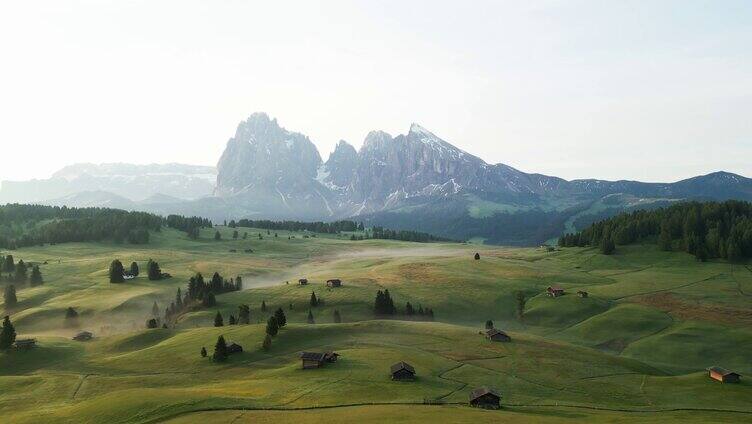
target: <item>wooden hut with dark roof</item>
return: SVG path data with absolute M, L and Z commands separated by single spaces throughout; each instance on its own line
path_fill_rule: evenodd
M 556 297 L 563 296 L 564 294 L 564 289 L 559 286 L 555 285 L 553 286 L 549 286 L 547 289 L 547 294 L 552 297 Z
M 710 378 L 719 381 L 723 383 L 740 383 L 741 374 L 736 373 L 717 366 L 713 366 L 708 368 L 707 369 Z
M 229 354 L 240 353 L 244 352 L 242 346 L 234 342 L 231 342 L 227 347 L 227 353 Z
M 330 279 L 326 281 L 326 286 L 334 288 L 335 287 L 341 287 L 342 283 L 343 282 L 339 279 Z
M 491 341 L 502 342 L 511 342 L 511 337 L 503 331 L 493 328 L 486 330 L 486 338 Z
M 302 278 L 298 280 L 299 285 L 307 285 L 308 283 L 308 282 L 307 278 Z
M 92 339 L 93 338 L 93 334 L 91 332 L 87 331 L 81 331 L 72 338 L 72 340 L 79 341 L 88 341 Z
M 22 350 L 29 350 L 35 347 L 36 345 L 36 339 L 30 338 L 28 339 L 16 339 L 15 341 L 15 345 L 17 349 Z
M 392 365 L 390 369 L 391 375 L 392 380 L 400 381 L 413 380 L 415 379 L 415 375 L 416 373 L 414 367 L 403 361 L 397 363 Z
M 326 354 L 319 352 L 303 352 L 300 354 L 300 358 L 302 361 L 302 369 L 308 369 L 319 368 L 323 366 L 326 360 Z
M 487 409 L 500 409 L 500 404 L 501 394 L 497 391 L 491 388 L 485 387 L 481 387 L 472 391 L 469 396 L 469 402 L 471 406 Z

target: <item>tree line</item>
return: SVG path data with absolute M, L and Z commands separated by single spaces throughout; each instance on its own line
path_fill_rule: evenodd
M 440 237 L 427 233 L 409 230 L 392 230 L 377 226 L 373 226 L 370 231 L 370 238 L 377 239 L 384 239 L 426 243 L 427 242 L 441 242 L 454 241 L 447 238 Z
M 374 302 L 374 312 L 375 316 L 380 318 L 393 317 L 399 313 L 388 289 L 383 290 L 385 291 L 378 290 Z M 420 319 L 434 321 L 434 311 L 430 308 L 423 308 L 421 304 L 416 308 L 408 301 L 405 306 L 403 315 L 410 319 Z
M 752 257 L 752 203 L 741 201 L 729 200 L 722 202 L 682 202 L 669 207 L 651 210 L 641 210 L 622 214 L 596 223 L 577 233 L 567 234 L 559 238 L 559 246 L 598 246 L 604 254 L 614 253 L 616 245 L 625 245 L 639 242 L 656 243 L 663 251 L 682 251 L 692 254 L 701 262 L 714 257 L 737 261 Z
M 335 234 L 344 231 L 350 231 L 363 230 L 363 224 L 348 220 L 343 220 L 331 222 L 306 222 L 286 220 L 284 221 L 258 220 L 241 219 L 237 221 L 232 220 L 226 225 L 232 228 L 241 227 L 247 227 L 271 230 L 304 231 Z

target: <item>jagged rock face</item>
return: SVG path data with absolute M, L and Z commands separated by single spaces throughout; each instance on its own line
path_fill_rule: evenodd
M 332 190 L 339 191 L 345 191 L 352 188 L 351 186 L 354 180 L 355 174 L 358 167 L 358 154 L 354 147 L 343 140 L 341 140 L 337 145 L 335 149 L 330 155 L 324 166 L 320 167 L 317 179 Z
M 309 185 L 310 180 L 315 179 L 321 159 L 316 148 L 308 138 L 301 134 L 288 131 L 278 125 L 276 119 L 270 120 L 266 114 L 256 113 L 238 125 L 235 136 L 228 141 L 227 146 L 218 163 L 217 194 L 223 195 L 236 194 L 245 190 L 260 189 L 279 191 L 284 193 L 297 191 Z

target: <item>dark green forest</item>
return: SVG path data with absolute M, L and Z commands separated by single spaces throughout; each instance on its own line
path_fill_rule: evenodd
M 722 202 L 685 202 L 654 210 L 625 213 L 593 224 L 581 232 L 563 235 L 559 240 L 559 245 L 564 247 L 579 246 L 598 246 L 607 254 L 613 253 L 615 246 L 636 243 L 657 243 L 662 250 L 671 251 L 683 251 L 695 255 L 697 259 L 702 261 L 712 258 L 720 258 L 737 261 L 752 257 L 752 204 L 744 201 L 729 200 Z

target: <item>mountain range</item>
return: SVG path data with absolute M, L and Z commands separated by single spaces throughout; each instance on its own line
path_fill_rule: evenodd
M 49 179 L 24 182 L 2 182 L 0 201 L 36 202 L 77 206 L 103 205 L 163 213 L 197 214 L 214 219 L 267 219 L 329 220 L 352 218 L 369 224 L 422 231 L 457 239 L 474 239 L 494 243 L 521 245 L 537 244 L 625 210 L 657 207 L 681 200 L 722 200 L 729 199 L 752 200 L 752 179 L 725 172 L 718 172 L 673 183 L 646 183 L 634 181 L 572 180 L 521 171 L 504 164 L 491 164 L 454 146 L 417 124 L 412 124 L 407 133 L 394 136 L 382 131 L 369 132 L 360 150 L 341 140 L 325 162 L 309 138 L 303 134 L 285 129 L 264 113 L 255 113 L 239 124 L 233 137 L 229 139 L 216 168 L 174 164 L 137 166 L 124 164 L 78 165 L 65 168 Z

